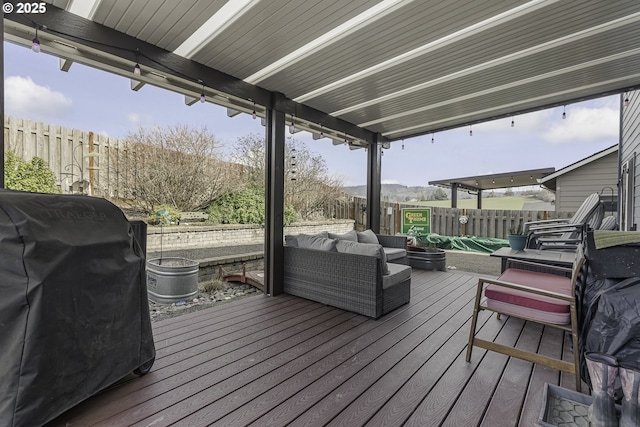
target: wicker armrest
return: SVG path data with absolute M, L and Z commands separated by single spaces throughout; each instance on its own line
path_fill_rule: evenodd
M 379 242 L 383 247 L 407 249 L 407 236 L 398 236 L 390 235 L 376 234 Z

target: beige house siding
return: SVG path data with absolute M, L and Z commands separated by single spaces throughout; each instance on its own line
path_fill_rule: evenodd
M 556 211 L 564 211 L 575 212 L 589 195 L 595 192 L 601 193 L 604 197 L 613 194 L 617 194 L 618 166 L 618 153 L 616 151 L 557 177 L 556 182 Z

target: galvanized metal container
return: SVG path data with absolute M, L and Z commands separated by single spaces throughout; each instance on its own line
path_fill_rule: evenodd
M 161 304 L 169 304 L 192 299 L 197 295 L 199 262 L 185 258 L 173 257 L 159 258 L 147 260 L 147 286 L 148 296 L 151 301 Z

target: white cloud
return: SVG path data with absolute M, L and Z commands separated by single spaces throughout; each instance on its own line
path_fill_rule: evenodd
M 127 114 L 127 119 L 131 125 L 137 128 L 145 126 L 149 126 L 153 124 L 153 120 L 152 115 L 133 112 Z
M 8 114 L 14 115 L 20 117 L 34 118 L 40 120 L 47 120 L 53 118 L 59 118 L 64 116 L 71 110 L 72 104 L 72 100 L 62 93 L 45 86 L 38 85 L 29 77 L 15 76 L 11 76 L 5 79 L 5 106 Z
M 542 137 L 547 141 L 554 143 L 577 142 L 589 142 L 600 141 L 609 139 L 615 142 L 619 134 L 619 120 L 620 120 L 618 108 L 604 104 L 593 107 L 582 107 L 574 108 L 566 107 L 567 118 L 554 121 L 547 130 L 542 133 Z

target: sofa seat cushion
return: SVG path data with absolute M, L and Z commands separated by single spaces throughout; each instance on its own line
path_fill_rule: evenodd
M 400 259 L 406 257 L 407 254 L 405 249 L 397 248 L 393 248 L 383 247 L 383 249 L 385 253 L 387 261 L 390 261 Z
M 381 245 L 377 244 L 371 244 L 361 243 L 345 240 L 337 240 L 336 247 L 337 251 L 343 253 L 347 253 L 370 256 L 373 256 L 381 260 L 381 273 L 384 275 L 389 273 L 389 269 L 384 251 Z
M 570 309 L 569 302 L 546 296 L 538 295 L 514 289 L 507 288 L 496 285 L 488 285 L 485 290 L 485 297 L 489 299 L 515 305 L 553 313 L 569 313 Z M 508 282 L 543 290 L 550 291 L 565 295 L 571 295 L 571 278 L 539 272 L 509 268 L 498 279 L 499 281 Z
M 339 234 L 328 232 L 328 237 L 333 239 L 342 240 L 346 240 L 356 242 L 358 241 L 357 236 L 356 230 L 352 230 L 348 232 L 343 234 Z
M 393 286 L 403 282 L 410 278 L 412 270 L 410 266 L 405 265 L 401 264 L 395 264 L 391 263 L 388 264 L 389 274 L 383 275 L 383 289 L 387 289 Z

